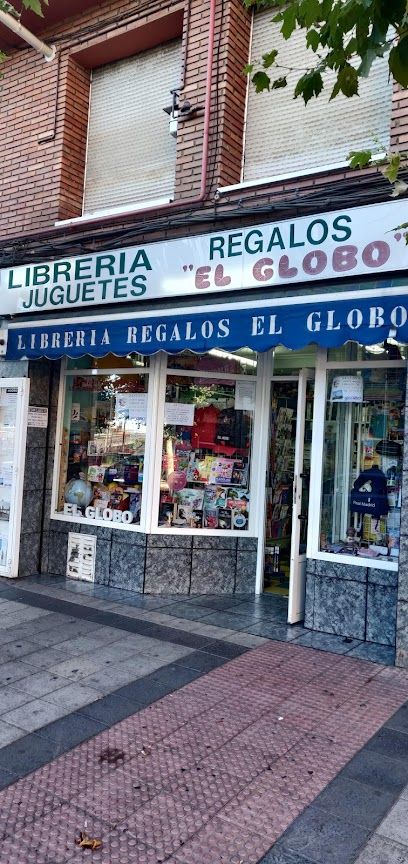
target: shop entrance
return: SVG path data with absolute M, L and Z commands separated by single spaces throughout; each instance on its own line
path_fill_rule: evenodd
M 269 456 L 267 468 L 265 543 L 264 551 L 264 592 L 276 594 L 288 598 L 288 623 L 295 623 L 303 619 L 305 587 L 307 524 L 308 512 L 313 405 L 313 382 L 310 378 L 312 370 L 302 369 L 295 375 L 272 377 L 271 394 L 271 411 Z

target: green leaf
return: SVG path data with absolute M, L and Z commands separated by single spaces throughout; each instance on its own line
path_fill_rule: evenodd
M 266 73 L 262 71 L 257 71 L 252 78 L 252 82 L 255 86 L 256 92 L 259 93 L 265 90 L 269 91 L 270 87 L 270 77 Z
M 389 55 L 389 65 L 392 73 L 396 81 L 404 87 L 408 87 L 408 36 L 404 36 L 395 47 L 392 48 Z
M 372 150 L 365 150 L 363 151 L 352 151 L 348 154 L 347 159 L 351 168 L 360 169 L 369 166 L 371 162 L 372 158 Z
M 280 89 L 286 87 L 287 85 L 287 80 L 286 76 L 283 76 L 276 79 L 272 82 L 271 87 L 272 90 L 276 89 Z
M 320 38 L 318 33 L 315 29 L 310 29 L 307 33 L 306 37 L 306 41 L 307 47 L 310 47 L 315 53 L 320 45 Z
M 347 63 L 339 71 L 337 80 L 341 92 L 348 98 L 358 94 L 358 73 L 356 69 Z
M 262 56 L 262 64 L 265 69 L 270 68 L 275 62 L 278 52 L 277 50 L 272 50 L 272 51 Z
M 253 68 L 253 64 L 249 63 L 245 65 L 243 69 L 243 73 L 246 75 L 250 75 L 252 73 L 254 66 Z
M 39 16 L 43 17 L 42 5 L 45 3 L 47 6 L 46 0 L 23 0 L 23 4 L 25 8 L 34 12 Z
M 323 88 L 323 80 L 320 71 L 316 70 L 311 70 L 311 71 L 302 76 L 298 81 L 295 88 L 294 97 L 302 96 L 306 105 L 313 96 L 318 97 Z
M 360 65 L 357 70 L 360 77 L 368 77 L 371 70 L 372 65 L 374 61 L 378 56 L 378 52 L 373 48 L 369 48 L 362 56 L 362 61 Z
M 301 18 L 303 19 L 304 25 L 307 28 L 319 21 L 320 4 L 319 0 L 303 0 L 300 4 L 299 11 Z
M 385 167 L 381 169 L 383 176 L 388 179 L 391 184 L 395 183 L 397 179 L 401 164 L 401 159 L 399 153 L 388 153 L 388 163 Z
M 282 14 L 282 22 L 281 32 L 283 36 L 286 40 L 289 39 L 292 34 L 296 28 L 296 7 L 293 3 L 287 7 Z

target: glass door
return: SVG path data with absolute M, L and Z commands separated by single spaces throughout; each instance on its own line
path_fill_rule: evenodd
M 312 383 L 308 378 L 309 372 L 304 368 L 298 375 L 272 379 L 270 445 L 267 475 L 264 575 L 264 592 L 288 597 L 288 623 L 294 623 L 303 619 L 305 584 L 307 519 L 308 509 L 313 396 Z
M 22 496 L 24 472 L 29 383 L 28 379 L 12 379 L 0 378 L 0 576 L 16 577 L 18 573 L 18 566 Z

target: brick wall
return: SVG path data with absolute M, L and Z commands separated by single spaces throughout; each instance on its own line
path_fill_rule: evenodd
M 0 96 L 0 131 L 2 146 L 0 185 L 2 192 L 0 215 L 0 244 L 25 235 L 54 229 L 54 221 L 80 216 L 85 166 L 90 67 L 111 59 L 118 45 L 123 44 L 128 54 L 143 47 L 144 32 L 166 33 L 166 22 L 179 11 L 180 22 L 184 10 L 184 29 L 188 20 L 188 36 L 183 32 L 183 43 L 187 49 L 182 99 L 202 109 L 178 125 L 175 199 L 182 201 L 197 197 L 200 190 L 203 138 L 209 14 L 209 0 L 114 0 L 95 5 L 83 14 L 64 21 L 41 36 L 51 44 L 56 38 L 60 56 L 49 65 L 29 47 L 15 50 L 4 64 Z M 361 177 L 362 203 L 368 176 L 349 171 L 335 172 L 330 176 L 320 175 L 239 192 L 213 203 L 216 187 L 237 184 L 240 179 L 245 108 L 246 80 L 241 71 L 248 58 L 251 18 L 239 0 L 217 0 L 215 35 L 206 205 L 225 212 L 239 200 L 251 206 L 262 205 L 298 195 L 310 195 L 310 190 L 344 188 L 344 180 L 356 189 Z M 392 146 L 406 147 L 408 139 L 408 94 L 396 87 L 393 100 Z M 91 34 L 85 30 L 99 22 L 105 31 Z M 334 194 L 324 209 L 338 205 Z M 385 180 L 379 197 L 389 194 Z M 121 23 L 120 16 L 129 13 L 133 15 Z
M 58 56 L 50 65 L 29 48 L 23 47 L 10 55 L 4 66 L 4 79 L 2 84 L 0 129 L 3 159 L 0 168 L 2 203 L 0 218 L 0 239 L 8 239 L 53 226 L 55 221 L 80 215 L 81 211 L 85 162 L 90 70 L 86 66 L 94 64 L 96 55 L 103 59 L 104 48 L 112 35 L 115 43 L 133 27 L 137 44 L 137 29 L 153 20 L 159 22 L 165 34 L 166 18 L 181 3 L 151 2 L 146 14 L 146 4 L 127 2 L 105 3 L 61 24 L 51 32 L 45 31 L 42 35 L 45 41 L 67 37 L 58 42 Z M 240 175 L 240 140 L 244 121 L 245 81 L 241 71 L 248 55 L 249 17 L 238 0 L 227 0 L 217 11 L 212 83 L 213 95 L 208 173 L 208 183 L 214 189 L 222 182 L 238 182 Z M 191 0 L 184 88 L 181 99 L 189 99 L 192 105 L 204 106 L 207 63 L 209 0 Z M 181 123 L 177 144 L 176 198 L 183 199 L 198 196 L 200 189 L 204 118 L 202 110 Z M 135 21 L 127 22 L 121 28 L 110 23 L 113 16 L 135 9 Z M 108 32 L 86 38 L 84 28 L 97 21 L 106 23 Z M 229 127 L 224 141 L 222 133 L 223 125 Z M 217 73 L 216 59 L 220 61 Z

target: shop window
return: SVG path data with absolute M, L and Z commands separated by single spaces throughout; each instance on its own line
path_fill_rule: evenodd
M 301 98 L 293 99 L 294 88 L 301 72 L 316 63 L 317 56 L 306 46 L 305 31 L 300 29 L 294 32 L 288 41 L 279 33 L 280 25 L 272 23 L 271 8 L 254 13 L 251 59 L 255 63 L 273 48 L 279 51 L 278 59 L 279 67 L 275 77 L 287 72 L 288 87 L 258 94 L 253 86 L 249 84 L 243 180 L 248 181 L 276 177 L 344 165 L 351 150 L 373 149 L 377 140 L 380 149 L 387 150 L 389 145 L 392 98 L 392 85 L 386 58 L 380 58 L 374 61 L 369 77 L 359 81 L 359 99 L 349 99 L 341 95 L 330 102 L 330 95 L 336 75 L 329 71 L 325 76 L 325 89 L 318 99 L 312 99 L 306 107 Z
M 320 534 L 320 551 L 341 555 L 352 555 L 379 561 L 398 561 L 400 546 L 400 523 L 406 370 L 401 367 L 393 368 L 331 369 L 327 374 L 327 399 L 324 434 Z
M 250 477 L 256 381 L 241 378 L 234 380 L 226 377 L 174 374 L 169 371 L 166 387 L 159 512 L 159 525 L 168 528 L 238 531 L 248 531 L 251 505 L 250 496 Z
M 65 378 L 65 399 L 63 409 L 57 512 L 67 514 L 72 518 L 101 521 L 118 526 L 140 524 L 141 516 L 147 427 L 147 409 L 149 370 L 131 373 L 132 357 L 126 359 L 130 369 L 121 368 L 117 358 L 110 356 L 103 361 L 109 367 L 106 372 L 91 365 L 91 358 L 87 358 L 88 368 L 82 368 L 82 361 L 76 361 L 78 369 L 68 369 Z M 112 370 L 117 363 L 117 372 Z
M 131 207 L 145 201 L 170 199 L 174 194 L 176 154 L 176 142 L 169 132 L 169 116 L 162 110 L 171 103 L 170 90 L 179 86 L 181 63 L 181 40 L 179 39 L 93 70 L 92 74 L 83 213 L 89 215 L 96 212 Z

